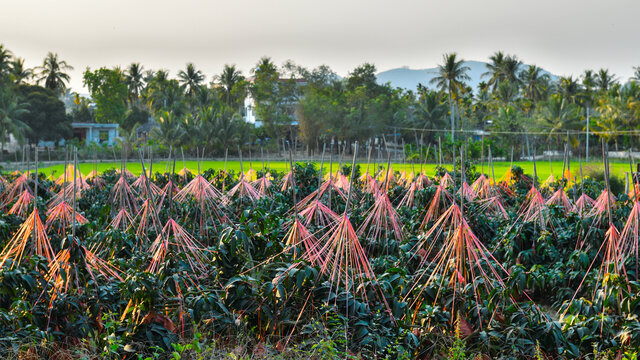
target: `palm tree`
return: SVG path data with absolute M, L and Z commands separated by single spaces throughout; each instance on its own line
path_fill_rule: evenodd
M 8 79 L 11 71 L 11 63 L 12 55 L 11 51 L 5 48 L 4 45 L 0 44 L 0 84 L 4 82 L 4 80 Z
M 24 59 L 16 58 L 11 63 L 11 76 L 14 82 L 14 84 L 18 85 L 25 81 L 29 79 L 33 76 L 33 70 L 29 68 L 25 68 L 24 63 Z
M 495 98 L 498 103 L 504 105 L 513 105 L 517 99 L 519 94 L 519 88 L 517 84 L 512 82 L 506 79 L 501 82 L 495 94 Z
M 143 97 L 151 110 L 158 110 L 166 106 L 166 102 L 167 102 L 165 94 L 172 80 L 169 80 L 169 71 L 162 69 L 155 72 L 151 70 L 145 72 L 145 81 L 146 85 L 142 92 Z
M 49 89 L 50 89 L 59 94 L 63 93 L 66 87 L 65 82 L 69 82 L 70 76 L 65 71 L 73 70 L 73 67 L 67 64 L 67 62 L 63 60 L 59 60 L 58 55 L 51 52 L 49 52 L 45 58 L 41 67 L 38 67 L 40 77 L 37 79 L 37 83 L 44 81 L 44 86 Z
M 491 122 L 490 129 L 491 127 L 492 132 L 508 134 L 510 133 L 521 132 L 525 130 L 525 120 L 522 116 L 523 114 L 515 107 L 511 105 L 499 107 L 497 111 L 490 116 Z M 509 147 L 514 147 L 522 143 L 521 137 L 510 135 L 502 135 L 501 141 Z
M 614 74 L 609 73 L 608 69 L 600 69 L 596 75 L 595 80 L 595 84 L 599 89 L 600 91 L 605 92 L 610 89 L 612 85 L 616 83 L 616 79 Z
M 492 111 L 490 107 L 492 99 L 491 95 L 489 91 L 489 86 L 486 82 L 482 81 L 478 84 L 478 88 L 472 108 L 475 118 L 481 125 L 481 127 L 483 130 L 486 124 L 486 119 Z
M 530 65 L 520 73 L 520 78 L 523 85 L 523 96 L 535 103 L 545 98 L 545 93 L 550 80 L 549 74 L 543 73 L 542 69 L 534 65 Z
M 186 133 L 184 119 L 180 118 L 173 113 L 165 111 L 158 116 L 158 121 L 159 127 L 152 130 L 151 136 L 157 139 L 162 144 L 166 146 L 173 146 L 175 147 L 181 145 Z
M 628 129 L 623 120 L 624 116 L 624 107 L 619 96 L 604 96 L 599 98 L 598 104 L 596 108 L 599 115 L 595 120 L 596 130 L 593 131 L 608 142 L 614 141 L 616 151 L 618 151 L 618 133 L 619 131 Z
M 196 108 L 201 109 L 205 108 L 216 101 L 215 95 L 212 89 L 205 86 L 200 86 L 197 90 L 195 95 L 190 100 L 192 108 Z
M 569 77 L 564 77 L 560 78 L 557 86 L 558 93 L 566 100 L 572 103 L 575 103 L 578 96 L 580 92 L 581 88 L 580 84 L 571 76 L 567 76 Z
M 582 130 L 581 116 L 579 107 L 559 94 L 554 94 L 545 102 L 540 107 L 538 113 L 538 123 L 548 134 L 549 139 L 551 142 L 553 137 L 557 137 L 558 141 L 570 131 L 578 130 Z M 572 138 L 572 146 L 577 146 L 576 139 Z
M 635 81 L 639 81 L 640 83 L 640 66 L 636 66 L 632 68 L 634 69 L 634 74 L 630 79 L 630 80 Z
M 451 134 L 452 142 L 454 141 L 455 123 L 455 110 L 453 100 L 458 94 L 465 80 L 470 80 L 470 77 L 466 74 L 470 69 L 469 67 L 464 65 L 464 60 L 457 58 L 456 52 L 443 55 L 443 64 L 438 66 L 438 76 L 434 77 L 430 82 L 431 84 L 435 84 L 439 87 L 441 91 L 447 91 L 449 97 L 451 121 Z
M 504 64 L 505 56 L 502 51 L 498 51 L 489 57 L 490 63 L 486 64 L 486 67 L 488 71 L 482 74 L 481 77 L 489 77 L 488 85 L 493 87 L 492 91 L 496 91 L 501 79 L 502 69 Z
M 520 78 L 518 77 L 522 63 L 517 57 L 516 55 L 509 55 L 504 58 L 501 70 L 501 75 L 504 80 L 509 81 L 514 84 L 519 85 L 520 83 Z
M 141 92 L 144 87 L 144 73 L 143 66 L 138 63 L 132 63 L 127 70 L 126 75 L 126 79 L 129 92 L 129 100 L 138 105 Z
M 244 77 L 241 72 L 237 69 L 235 65 L 225 65 L 221 74 L 215 77 L 218 83 L 222 88 L 223 90 L 223 99 L 227 105 L 231 105 L 235 101 L 233 93 L 234 87 L 240 82 L 244 80 Z
M 250 71 L 257 76 L 261 74 L 272 76 L 277 76 L 277 68 L 270 58 L 265 56 L 260 59 L 255 68 Z
M 196 93 L 196 89 L 201 85 L 205 78 L 204 74 L 199 70 L 196 69 L 193 63 L 188 63 L 185 70 L 181 70 L 178 74 L 179 80 L 180 78 L 180 83 L 187 95 L 192 96 Z
M 18 118 L 22 115 L 28 113 L 26 106 L 8 92 L 0 92 L 0 160 L 2 159 L 2 155 L 6 141 L 9 137 L 9 135 L 13 135 L 17 139 L 22 142 L 24 139 L 25 132 L 29 130 L 29 127 Z
M 485 77 L 490 76 L 488 84 L 492 86 L 492 91 L 496 93 L 502 81 L 509 81 L 514 84 L 519 84 L 520 80 L 518 76 L 520 71 L 521 62 L 516 55 L 505 55 L 503 52 L 499 51 L 490 56 L 490 63 L 486 64 L 488 71 L 482 74 L 481 77 Z
M 431 128 L 439 128 L 446 125 L 446 111 L 447 113 L 446 105 L 442 103 L 442 94 L 435 91 L 430 91 L 427 89 L 423 88 L 416 104 L 416 113 L 414 126 L 423 130 Z

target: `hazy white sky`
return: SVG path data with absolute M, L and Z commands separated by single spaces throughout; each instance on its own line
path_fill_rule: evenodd
M 194 62 L 207 76 L 207 81 L 227 63 L 236 64 L 246 73 L 265 54 L 279 64 L 289 59 L 308 67 L 326 64 L 343 76 L 362 62 L 374 62 L 380 71 L 396 67 L 426 68 L 436 66 L 444 52 L 456 51 L 467 60 L 484 60 L 496 50 L 514 53 L 527 63 L 538 65 L 558 75 L 580 74 L 585 69 L 607 67 L 625 81 L 632 73 L 632 66 L 640 66 L 640 0 L 543 0 L 531 1 L 509 0 L 420 1 L 408 0 L 379 1 L 369 0 L 235 0 L 215 1 L 193 0 L 54 0 L 4 1 L 0 2 L 0 42 L 26 61 L 27 66 L 39 65 L 46 53 L 52 50 L 73 66 L 71 87 L 82 92 L 82 71 L 87 67 L 113 66 L 141 62 L 146 69 L 168 68 L 173 76 L 188 62 Z

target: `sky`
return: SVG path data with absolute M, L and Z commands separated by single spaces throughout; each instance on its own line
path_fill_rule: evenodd
M 125 66 L 138 61 L 147 69 L 168 69 L 173 77 L 191 61 L 207 75 L 207 81 L 220 72 L 224 64 L 236 64 L 246 75 L 262 56 L 270 56 L 277 65 L 289 59 L 310 68 L 325 64 L 342 76 L 364 62 L 374 63 L 379 71 L 405 66 L 416 69 L 435 67 L 446 52 L 457 52 L 463 59 L 485 61 L 497 50 L 516 55 L 527 64 L 536 64 L 557 75 L 579 75 L 586 69 L 607 68 L 625 82 L 632 74 L 634 66 L 640 66 L 640 20 L 640 1 L 636 0 L 466 0 L 444 1 L 391 0 L 387 1 L 361 0 L 229 0 L 223 1 L 177 0 L 26 0 L 14 1 L 0 0 L 0 42 L 31 67 L 39 65 L 50 50 L 74 67 L 70 87 L 83 94 L 82 73 L 88 66 L 93 69 L 103 66 Z

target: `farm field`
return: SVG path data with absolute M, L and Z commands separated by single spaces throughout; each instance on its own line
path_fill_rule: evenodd
M 0 328 L 6 336 L 0 338 L 0 354 L 20 358 L 36 355 L 44 357 L 129 358 L 133 354 L 152 359 L 283 358 L 301 359 L 366 358 L 448 358 L 561 359 L 636 356 L 640 342 L 640 288 L 637 256 L 640 203 L 617 188 L 608 193 L 607 183 L 589 179 L 581 185 L 535 187 L 527 173 L 515 172 L 495 187 L 483 176 L 471 171 L 461 172 L 411 178 L 401 175 L 402 165 L 394 165 L 395 173 L 322 175 L 315 164 L 296 163 L 294 172 L 287 171 L 285 162 L 271 163 L 274 178 L 219 171 L 224 162 L 205 162 L 203 175 L 173 176 L 164 172 L 164 164 L 155 164 L 156 175 L 151 181 L 142 175 L 141 164 L 129 163 L 130 175 L 107 170 L 114 164 L 100 164 L 101 175 L 73 178 L 74 166 L 67 167 L 67 183 L 60 179 L 63 167 L 39 169 L 39 177 L 5 173 L 0 181 Z M 502 177 L 509 163 L 496 163 L 496 176 Z M 94 164 L 80 164 L 78 171 L 89 174 Z M 239 162 L 229 162 L 229 170 L 239 170 Z M 625 163 L 610 166 L 622 174 Z M 541 163 L 540 174 L 544 177 L 548 163 Z M 561 163 L 555 162 L 554 172 L 561 173 Z M 195 161 L 186 165 L 195 171 Z
M 552 172 L 556 178 L 562 173 L 563 165 L 562 161 L 552 161 L 550 166 L 549 161 L 537 161 L 536 165 L 538 177 L 540 181 L 546 180 Z M 623 179 L 629 171 L 629 162 L 611 162 L 610 167 L 611 175 Z M 583 172 L 585 176 L 597 172 L 602 173 L 603 167 L 601 162 L 583 163 Z M 224 169 L 224 161 L 216 161 L 206 160 L 202 162 L 201 171 L 205 171 L 209 169 L 218 170 Z M 290 163 L 283 161 L 270 161 L 264 165 L 270 169 L 282 172 L 288 169 Z M 498 180 L 510 167 L 511 162 L 501 162 L 495 161 L 494 166 L 495 175 Z M 176 161 L 176 172 L 185 167 L 197 174 L 198 165 L 196 161 Z M 53 172 L 55 176 L 63 173 L 64 164 L 40 168 L 43 173 L 49 175 Z M 533 162 L 527 161 L 514 162 L 514 164 L 522 168 L 526 174 L 533 174 Z M 258 170 L 262 169 L 262 161 L 244 161 L 243 166 L 245 171 L 251 168 Z M 120 163 L 97 163 L 98 172 L 102 173 L 106 170 L 119 167 Z M 80 172 L 86 175 L 93 171 L 95 165 L 91 163 L 82 163 L 78 165 Z M 139 162 L 131 162 L 126 164 L 128 170 L 137 175 L 141 174 L 141 166 Z M 393 163 L 392 168 L 396 171 L 412 171 L 412 164 Z M 227 161 L 227 171 L 240 172 L 240 161 Z M 436 164 L 429 163 L 423 165 L 423 172 L 431 177 L 435 173 Z M 154 163 L 154 172 L 165 172 L 167 165 L 166 161 Z M 579 163 L 575 161 L 570 164 L 570 172 L 579 179 Z M 491 176 L 491 169 L 485 162 L 484 171 L 487 176 Z M 361 171 L 366 171 L 366 162 L 360 162 Z M 475 163 L 476 171 L 481 172 L 481 164 Z M 323 172 L 328 172 L 329 164 L 325 163 Z M 420 169 L 420 164 L 413 164 L 417 173 Z M 314 166 L 319 167 L 319 162 L 313 162 Z M 337 169 L 338 164 L 334 162 L 334 169 Z M 374 172 L 372 163 L 369 171 Z M 386 163 L 378 165 L 386 168 Z M 450 163 L 446 168 L 451 169 Z

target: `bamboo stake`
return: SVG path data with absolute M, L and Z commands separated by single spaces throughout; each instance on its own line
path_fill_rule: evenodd
M 323 175 L 323 171 L 324 159 L 326 147 L 326 143 L 323 144 L 323 149 L 321 159 L 320 169 L 318 179 L 318 190 L 317 195 L 318 193 L 318 200 L 320 196 L 320 188 L 322 184 Z
M 201 172 L 200 167 L 200 153 L 199 148 L 200 147 L 196 146 L 196 161 L 198 174 L 199 176 Z
M 153 178 L 153 147 L 149 147 L 149 180 Z
M 173 164 L 171 173 L 170 177 L 170 181 L 171 185 L 169 189 L 169 218 L 172 218 L 173 208 L 173 194 L 174 190 L 173 189 L 175 185 L 174 181 L 175 173 L 175 168 L 176 158 L 174 155 L 173 160 Z
M 263 148 L 262 145 L 260 149 L 261 151 L 262 169 L 262 175 L 264 178 L 266 173 L 265 170 L 264 153 Z M 291 157 L 291 153 L 290 151 L 290 155 Z
M 74 169 L 73 182 L 74 180 L 73 187 L 73 202 L 72 225 L 72 238 L 75 242 L 76 236 L 76 215 L 77 193 L 77 170 L 76 172 L 77 166 L 77 149 L 78 148 L 74 147 Z
M 415 164 L 413 160 L 411 162 L 412 168 L 412 172 L 415 177 Z M 413 145 L 409 144 L 410 150 L 410 154 L 412 154 L 412 146 Z
M 225 153 L 224 170 L 223 177 L 222 192 L 225 192 L 226 179 L 227 171 L 227 166 L 228 152 L 228 148 L 229 147 L 225 148 Z
M 493 186 L 497 185 L 496 184 L 495 177 L 495 173 L 493 163 L 492 155 L 491 151 L 491 147 L 489 144 L 488 149 L 489 161 L 492 175 L 491 175 L 493 182 Z
M 638 199 L 638 195 L 636 192 L 636 181 L 634 178 L 633 160 L 632 158 L 631 149 L 629 149 L 629 161 L 630 171 L 631 181 L 631 185 L 633 189 L 632 192 L 637 201 Z
M 36 145 L 35 154 L 35 174 L 34 195 L 33 204 L 34 210 L 34 216 L 37 209 L 38 179 L 38 149 Z M 35 243 L 37 240 L 36 230 L 37 226 L 35 226 L 35 222 L 34 220 L 33 233 L 33 238 Z
M 371 145 L 368 145 L 368 152 L 367 163 L 367 167 L 366 174 L 369 175 L 369 173 L 370 161 L 372 148 Z
M 152 216 L 155 218 L 153 222 L 157 232 L 160 236 L 163 242 L 165 242 L 164 236 L 164 232 L 163 232 L 161 227 L 157 209 L 156 208 L 155 203 L 153 199 L 153 193 L 150 186 L 149 180 L 146 176 L 146 171 L 142 155 L 143 154 L 139 153 L 142 169 L 143 176 L 145 176 L 145 182 L 149 196 L 149 203 L 151 210 Z M 172 195 L 173 191 L 172 186 L 170 186 L 170 210 L 169 217 L 171 218 Z M 175 158 L 174 160 L 173 171 L 175 171 Z M 173 177 L 173 172 L 172 175 L 172 179 Z M 171 178 L 171 182 L 173 181 Z
M 328 203 L 328 207 L 331 208 L 332 206 L 332 191 L 333 185 L 332 181 L 333 177 L 332 169 L 333 161 L 333 146 L 334 142 L 332 138 L 330 149 L 330 163 L 329 180 L 329 184 L 328 189 L 329 187 Z
M 386 173 L 385 180 L 383 188 L 385 192 L 385 194 L 388 190 L 389 178 L 390 167 L 391 156 L 389 152 L 388 154 L 388 159 Z
M 481 174 L 484 174 L 484 133 L 482 134 L 481 147 Z
M 606 144 L 603 137 L 602 142 L 603 157 L 605 169 L 604 170 L 605 180 L 605 184 L 607 192 L 607 209 L 609 224 L 613 224 L 612 220 L 611 205 L 610 187 L 609 180 L 609 171 L 608 150 Z
M 580 178 L 581 192 L 582 194 L 580 195 L 584 195 L 584 185 L 583 172 L 581 158 L 579 158 L 579 166 Z
M 238 144 L 238 151 L 240 163 L 240 166 L 241 173 L 240 175 L 242 179 L 244 176 L 243 166 L 242 153 L 240 146 Z
M 513 167 L 513 158 L 514 152 L 514 148 L 512 145 L 511 149 L 510 164 L 510 169 L 514 168 Z
M 181 151 L 183 163 L 184 175 L 185 180 L 186 178 L 186 163 L 184 153 L 184 149 L 185 148 L 181 147 Z
M 345 208 L 345 215 L 348 216 L 348 214 L 350 202 L 353 186 L 353 180 L 355 173 L 355 165 L 358 147 L 358 143 L 356 140 L 355 145 L 354 153 L 353 157 L 351 173 L 349 190 L 347 198 L 347 200 Z
M 443 165 L 441 141 L 441 137 L 439 137 L 438 140 L 438 168 L 442 168 Z M 446 172 L 446 169 L 445 170 Z
M 172 145 L 170 145 L 170 147 L 169 152 L 165 169 L 165 174 L 167 174 L 169 170 L 169 166 L 172 154 Z
M 533 151 L 533 158 L 532 156 L 533 162 L 533 185 L 537 190 L 537 176 L 536 159 L 535 161 L 536 153 L 536 149 L 534 146 Z
M 292 193 L 294 212 L 294 222 L 297 221 L 298 217 L 298 211 L 296 197 L 295 177 L 295 173 L 292 171 L 291 175 L 292 185 Z M 290 146 L 289 153 L 289 161 L 291 169 L 292 169 L 293 169 L 293 157 L 291 148 Z
M 94 150 L 94 172 L 96 178 L 98 174 L 97 169 L 97 150 Z M 95 180 L 94 183 L 95 185 Z
M 553 178 L 553 170 L 551 158 L 551 152 L 549 146 L 547 146 L 548 150 L 547 154 L 550 170 L 551 175 Z
M 65 146 L 65 165 L 63 177 L 63 186 L 62 184 L 63 190 L 63 202 L 67 202 L 66 195 L 67 176 L 68 160 L 69 162 L 68 156 L 69 158 L 68 151 L 68 146 Z

